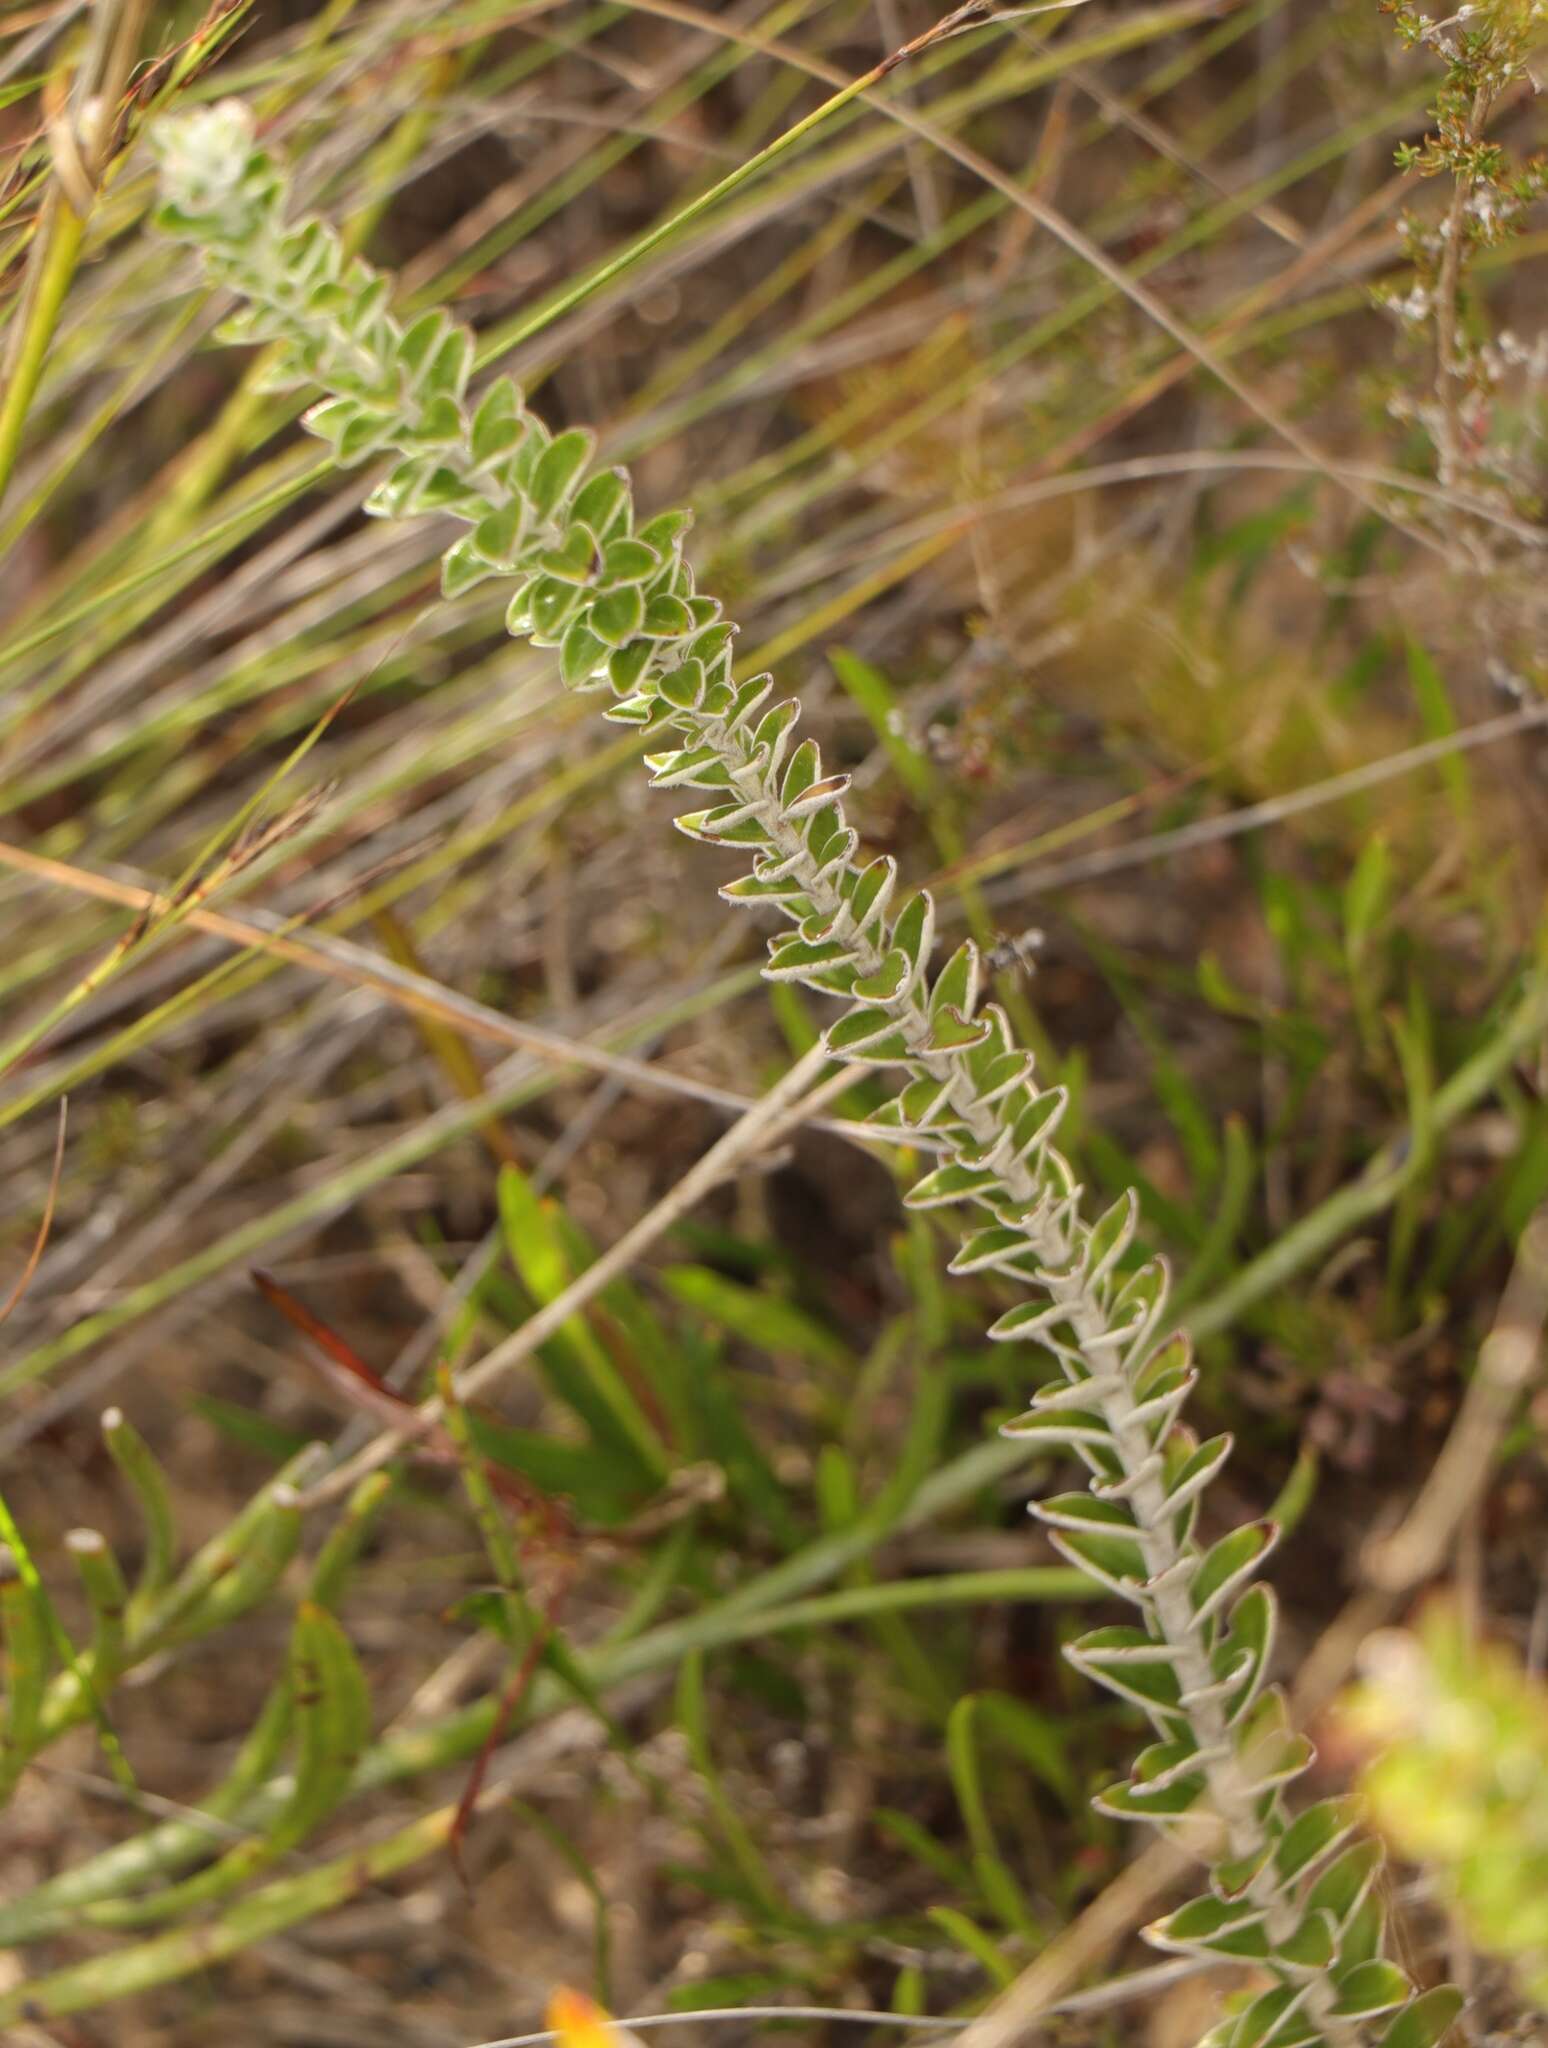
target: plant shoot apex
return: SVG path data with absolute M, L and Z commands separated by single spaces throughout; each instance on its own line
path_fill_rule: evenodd
M 227 98 L 211 106 L 194 110 L 157 123 L 151 143 L 159 162 L 163 196 L 170 205 L 191 215 L 218 215 L 241 186 L 253 153 L 254 119 L 248 107 L 239 99 Z

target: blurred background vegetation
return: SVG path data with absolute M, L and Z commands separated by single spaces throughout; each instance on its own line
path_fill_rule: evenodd
M 24 1 L 0 17 L 0 769 L 2 1290 L 18 1281 L 0 1372 L 13 1791 L 0 1846 L 0 2017 L 18 2039 L 160 2048 L 210 2039 L 427 2048 L 533 2025 L 553 1982 L 585 1982 L 620 2010 L 772 2000 L 964 2013 L 983 2003 L 1118 1875 L 1133 1848 L 1085 1799 L 1128 1761 L 1138 1719 L 1089 1693 L 1057 1656 L 1095 1606 L 1021 1510 L 1059 1478 L 993 1436 L 1026 1402 L 1025 1359 L 983 1341 L 997 1286 L 943 1278 L 950 1233 L 900 1208 L 900 1161 L 822 1126 L 744 1169 L 504 1382 L 481 1454 L 567 1508 L 516 1512 L 526 1592 L 491 1592 L 489 1498 L 419 1464 L 353 1511 L 291 1504 L 364 1429 L 323 1363 L 331 1339 L 408 1393 L 493 1348 L 650 1208 L 820 1027 L 801 995 L 759 985 L 759 935 L 720 914 L 717 861 L 670 832 L 634 755 L 502 630 L 498 595 L 437 596 L 438 527 L 371 524 L 250 355 L 206 346 L 218 316 L 182 254 L 142 232 L 153 111 L 239 92 L 316 206 L 395 278 L 402 307 L 449 306 L 551 424 L 594 423 L 646 509 L 691 504 L 695 567 L 856 785 L 855 823 L 994 953 L 1003 1000 L 1074 1101 L 1072 1157 L 1102 1196 L 1136 1184 L 1203 1351 L 1200 1421 L 1238 1432 L 1221 1520 L 1279 1508 L 1283 1663 L 1317 1707 L 1352 1668 L 1348 1603 L 1395 1622 L 1428 1579 L 1460 1579 L 1468 1624 L 1543 1657 L 1544 1410 L 1518 1401 L 1487 1438 L 1487 1492 L 1409 1582 L 1370 1580 L 1366 1539 L 1398 1520 L 1453 1424 L 1548 1172 L 1542 1055 L 1544 238 L 1526 0 L 1440 26 L 1360 0 L 1091 4 L 965 25 L 568 313 L 560 295 L 933 21 L 926 1 L 257 0 L 228 7 Z M 1215 1994 L 1190 1978 L 1050 2023 L 1050 2041 L 1191 2048 Z M 451 1816 L 553 1573 L 566 1604 L 454 1868 Z M 1488 1937 L 1423 1880 L 1397 1895 L 1414 1954 Z M 1513 2025 L 1526 1977 L 1469 1963 L 1481 2030 Z M 50 1746 L 30 1756 L 31 1675 L 50 1668 Z M 331 1733 L 297 1712 L 319 1669 Z

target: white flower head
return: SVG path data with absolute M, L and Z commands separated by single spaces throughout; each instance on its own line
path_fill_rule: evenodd
M 250 111 L 242 101 L 230 97 L 211 106 L 174 117 L 158 124 L 152 143 L 160 163 L 163 196 L 174 205 L 192 214 L 217 214 L 238 189 L 253 151 L 254 122 Z

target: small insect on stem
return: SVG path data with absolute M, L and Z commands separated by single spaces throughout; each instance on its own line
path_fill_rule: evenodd
M 986 966 L 994 973 L 1018 970 L 1028 977 L 1036 972 L 1038 954 L 1046 941 L 1042 929 L 1030 927 L 1016 934 L 998 934 L 994 944 L 985 955 Z

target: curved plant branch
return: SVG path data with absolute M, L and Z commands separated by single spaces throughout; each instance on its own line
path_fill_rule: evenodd
M 1210 2033 L 1208 2048 L 1357 2048 L 1379 2023 L 1383 2048 L 1425 2048 L 1443 2035 L 1461 2001 L 1450 1989 L 1413 1997 L 1407 1978 L 1384 1954 L 1376 1845 L 1355 1839 L 1352 1804 L 1331 1798 L 1290 1819 L 1282 1793 L 1313 1759 L 1265 1676 L 1275 1626 L 1272 1595 L 1252 1578 L 1276 1540 L 1272 1524 L 1254 1523 L 1205 1546 L 1194 1533 L 1201 1495 L 1229 1456 L 1228 1436 L 1197 1443 L 1179 1419 L 1195 1378 L 1186 1339 L 1170 1332 L 1166 1263 L 1132 1251 L 1138 1216 L 1132 1192 L 1090 1223 L 1071 1166 L 1054 1144 L 1064 1091 L 1041 1086 L 998 1005 L 980 1003 L 980 956 L 968 942 L 932 977 L 934 910 L 926 893 L 904 894 L 890 858 L 863 863 L 841 805 L 847 778 L 825 773 L 814 742 L 796 739 L 797 702 L 771 702 L 770 679 L 735 680 L 732 629 L 715 600 L 699 594 L 681 549 L 689 515 L 670 511 L 637 523 L 625 473 L 592 467 L 593 436 L 576 428 L 552 436 L 505 378 L 468 400 L 473 338 L 435 311 L 404 327 L 388 312 L 389 280 L 343 254 L 335 234 L 316 218 L 287 225 L 285 178 L 256 146 L 246 109 L 230 101 L 162 128 L 163 229 L 200 247 L 209 275 L 246 301 L 220 332 L 227 341 L 274 344 L 272 384 L 323 387 L 305 422 L 343 464 L 397 458 L 366 506 L 378 517 L 448 512 L 470 529 L 444 556 L 442 587 L 450 598 L 490 577 L 510 583 L 509 631 L 557 652 L 564 683 L 608 698 L 604 715 L 657 741 L 647 758 L 656 786 L 702 790 L 709 802 L 676 821 L 690 837 L 746 851 L 751 869 L 720 892 L 732 903 L 779 912 L 794 927 L 771 940 L 767 973 L 839 998 L 845 1008 L 824 1039 L 833 1057 L 899 1069 L 904 1086 L 881 1120 L 935 1137 L 943 1160 L 907 1197 L 915 1208 L 959 1203 L 979 1212 L 953 1270 L 995 1270 L 1036 1290 L 991 1329 L 997 1340 L 1040 1344 L 1060 1368 L 1011 1433 L 1085 1464 L 1089 1487 L 1035 1504 L 1059 1551 L 1136 1609 L 1134 1625 L 1102 1627 L 1070 1647 L 1074 1663 L 1148 1716 L 1156 1738 L 1100 1806 L 1182 1835 L 1210 1869 L 1210 1890 L 1149 1930 L 1162 1948 L 1258 1962 L 1271 1985 Z

